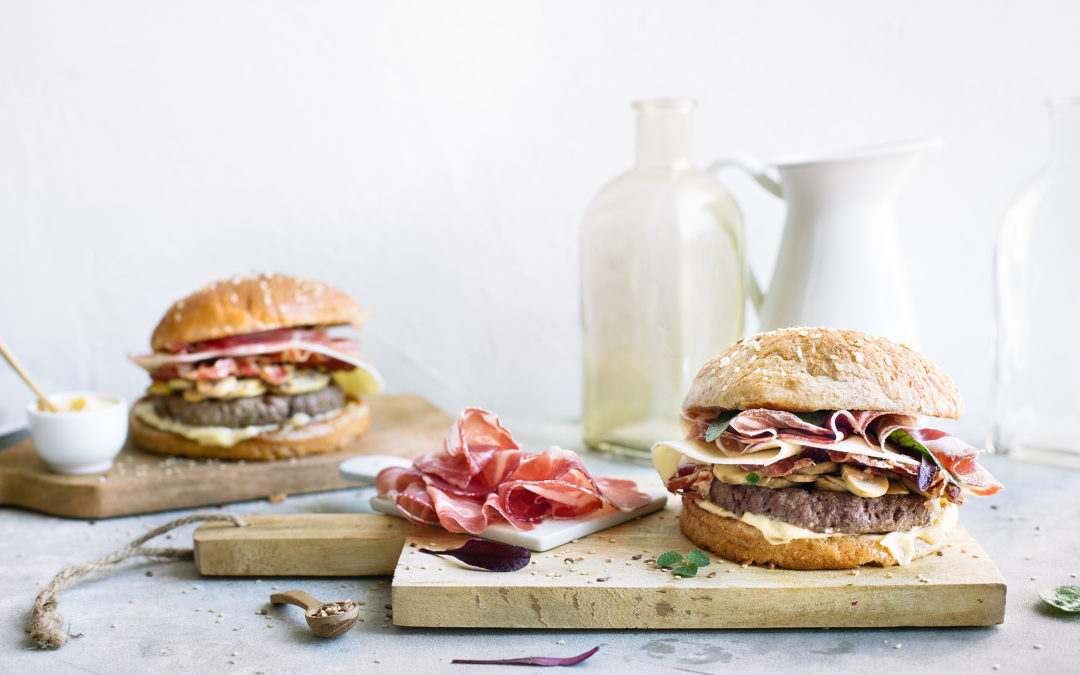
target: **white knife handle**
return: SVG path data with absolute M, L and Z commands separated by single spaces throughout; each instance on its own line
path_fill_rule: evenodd
M 365 455 L 351 458 L 344 461 L 339 465 L 339 474 L 343 479 L 370 485 L 374 484 L 378 473 L 385 468 L 392 467 L 408 467 L 412 465 L 412 461 L 401 457 L 386 455 Z

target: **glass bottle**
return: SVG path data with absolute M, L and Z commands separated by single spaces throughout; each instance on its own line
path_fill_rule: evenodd
M 654 441 L 680 437 L 679 414 L 683 397 L 702 364 L 741 337 L 745 312 L 743 233 L 742 215 L 730 194 L 714 176 L 695 167 L 691 159 L 691 124 L 694 101 L 665 99 L 638 102 L 636 162 L 634 168 L 604 187 L 589 207 L 582 229 L 581 252 L 584 381 L 583 422 L 585 441 L 590 448 L 645 460 Z
M 989 444 L 995 451 L 1027 458 L 1080 467 L 1080 363 L 1080 353 L 1074 341 L 1080 325 L 1075 307 L 1080 293 L 1080 277 L 1076 257 L 1080 247 L 1080 98 L 1052 100 L 1053 142 L 1049 163 L 1022 187 L 1003 217 L 995 254 L 995 388 Z

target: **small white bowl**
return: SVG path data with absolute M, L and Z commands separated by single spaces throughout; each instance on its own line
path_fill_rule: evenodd
M 127 436 L 127 407 L 125 401 L 118 397 L 90 392 L 75 392 L 51 395 L 50 399 L 62 412 L 41 411 L 36 400 L 29 403 L 27 407 L 30 434 L 36 451 L 54 472 L 67 474 L 84 474 L 104 472 L 111 468 L 114 459 L 123 447 Z M 86 406 L 80 410 L 71 410 L 73 402 L 80 397 L 86 400 Z

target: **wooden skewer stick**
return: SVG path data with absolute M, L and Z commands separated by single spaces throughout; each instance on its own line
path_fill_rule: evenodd
M 18 374 L 29 386 L 37 395 L 48 411 L 53 412 L 60 412 L 60 409 L 52 403 L 44 392 L 36 383 L 10 350 L 7 347 L 1 339 L 0 342 L 0 353 Z

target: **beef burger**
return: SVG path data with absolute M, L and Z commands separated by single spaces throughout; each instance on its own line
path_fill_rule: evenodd
M 815 328 L 792 328 L 765 333 L 737 343 L 701 368 L 683 404 L 684 439 L 657 443 L 652 450 L 653 463 L 671 492 L 682 495 L 681 529 L 695 544 L 734 561 L 767 564 L 793 569 L 846 569 L 866 564 L 901 565 L 942 548 L 957 521 L 957 508 L 966 495 L 985 496 L 1003 487 L 974 459 L 982 452 L 957 438 L 922 425 L 920 416 L 959 418 L 964 406 L 954 382 L 937 366 L 909 347 L 856 331 Z
M 172 305 L 155 330 L 151 340 L 152 354 L 130 357 L 153 378 L 146 396 L 134 404 L 130 419 L 131 438 L 139 447 L 162 454 L 253 460 L 270 460 L 338 450 L 364 433 L 370 424 L 370 410 L 361 397 L 381 391 L 382 378 L 352 339 L 329 336 L 327 328 L 342 325 L 362 326 L 367 314 L 346 294 L 324 283 L 284 275 L 266 274 L 254 276 L 237 276 L 211 284 Z

